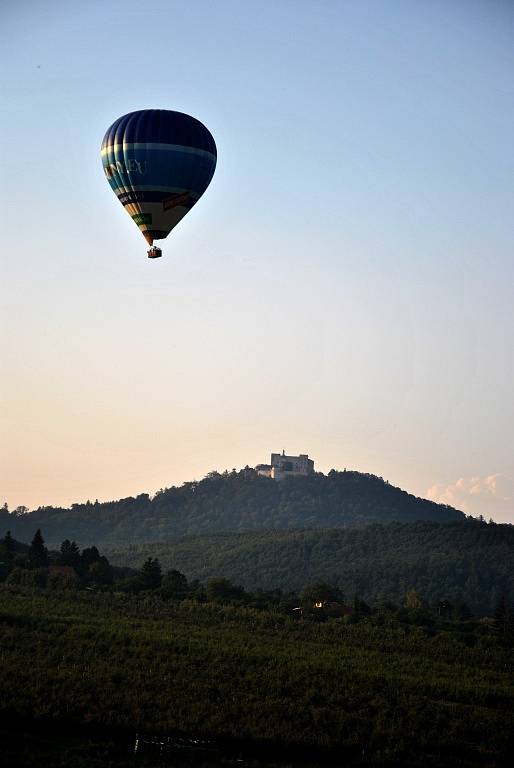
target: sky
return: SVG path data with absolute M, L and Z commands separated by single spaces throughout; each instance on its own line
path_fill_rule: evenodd
M 467 513 L 514 523 L 514 98 L 514 4 L 509 0 L 367 0 L 151 1 L 4 0 L 0 10 L 0 128 L 2 256 L 1 359 L 2 429 L 0 502 L 30 507 L 122 498 L 202 478 L 207 472 L 268 462 L 270 452 L 309 453 L 319 471 L 345 468 L 374 473 L 414 494 L 454 505 Z M 218 147 L 218 166 L 208 191 L 162 245 L 165 258 L 148 261 L 143 236 L 115 198 L 101 170 L 100 145 L 105 131 L 118 116 L 143 108 L 173 109 L 196 116 L 210 129 Z

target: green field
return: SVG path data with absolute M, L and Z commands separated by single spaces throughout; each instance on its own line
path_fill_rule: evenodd
M 393 622 L 352 624 L 341 618 L 324 622 L 296 621 L 283 614 L 243 607 L 165 601 L 154 595 L 134 597 L 109 593 L 60 593 L 3 587 L 0 591 L 0 713 L 19 722 L 39 720 L 55 723 L 84 724 L 128 732 L 179 733 L 228 742 L 240 742 L 267 751 L 309 749 L 347 764 L 410 765 L 502 765 L 514 746 L 514 653 L 503 647 L 477 622 L 430 630 Z

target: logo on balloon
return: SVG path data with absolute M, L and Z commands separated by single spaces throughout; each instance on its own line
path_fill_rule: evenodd
M 189 192 L 184 192 L 182 193 L 174 194 L 162 200 L 163 211 L 179 206 L 190 208 L 194 205 L 195 201 L 191 196 Z
M 139 161 L 135 159 L 131 159 L 126 161 L 126 169 L 128 173 L 138 173 L 143 175 L 147 173 L 148 167 L 148 163 L 146 160 L 142 161 Z
M 120 161 L 104 166 L 104 171 L 108 179 L 112 179 L 115 173 L 122 175 L 129 173 L 129 174 L 136 173 L 143 175 L 147 173 L 148 169 L 148 165 L 147 161 L 140 161 L 133 159 L 126 161 L 126 164 Z
M 137 225 L 148 224 L 152 224 L 152 213 L 140 213 L 132 216 L 132 218 Z

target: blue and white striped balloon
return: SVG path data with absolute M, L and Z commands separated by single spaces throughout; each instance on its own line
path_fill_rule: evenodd
M 149 109 L 132 112 L 117 119 L 107 131 L 102 143 L 101 154 L 104 171 L 111 187 L 150 245 L 156 240 L 165 238 L 195 204 L 208 187 L 214 173 L 217 157 L 216 145 L 210 132 L 200 121 L 186 114 L 174 111 Z

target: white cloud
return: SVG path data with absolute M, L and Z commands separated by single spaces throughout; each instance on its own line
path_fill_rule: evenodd
M 430 487 L 426 493 L 427 498 L 440 503 L 450 505 L 467 513 L 476 516 L 481 514 L 487 518 L 491 517 L 499 522 L 514 522 L 514 480 L 501 473 L 496 473 L 485 476 L 462 477 L 450 485 L 436 484 Z

